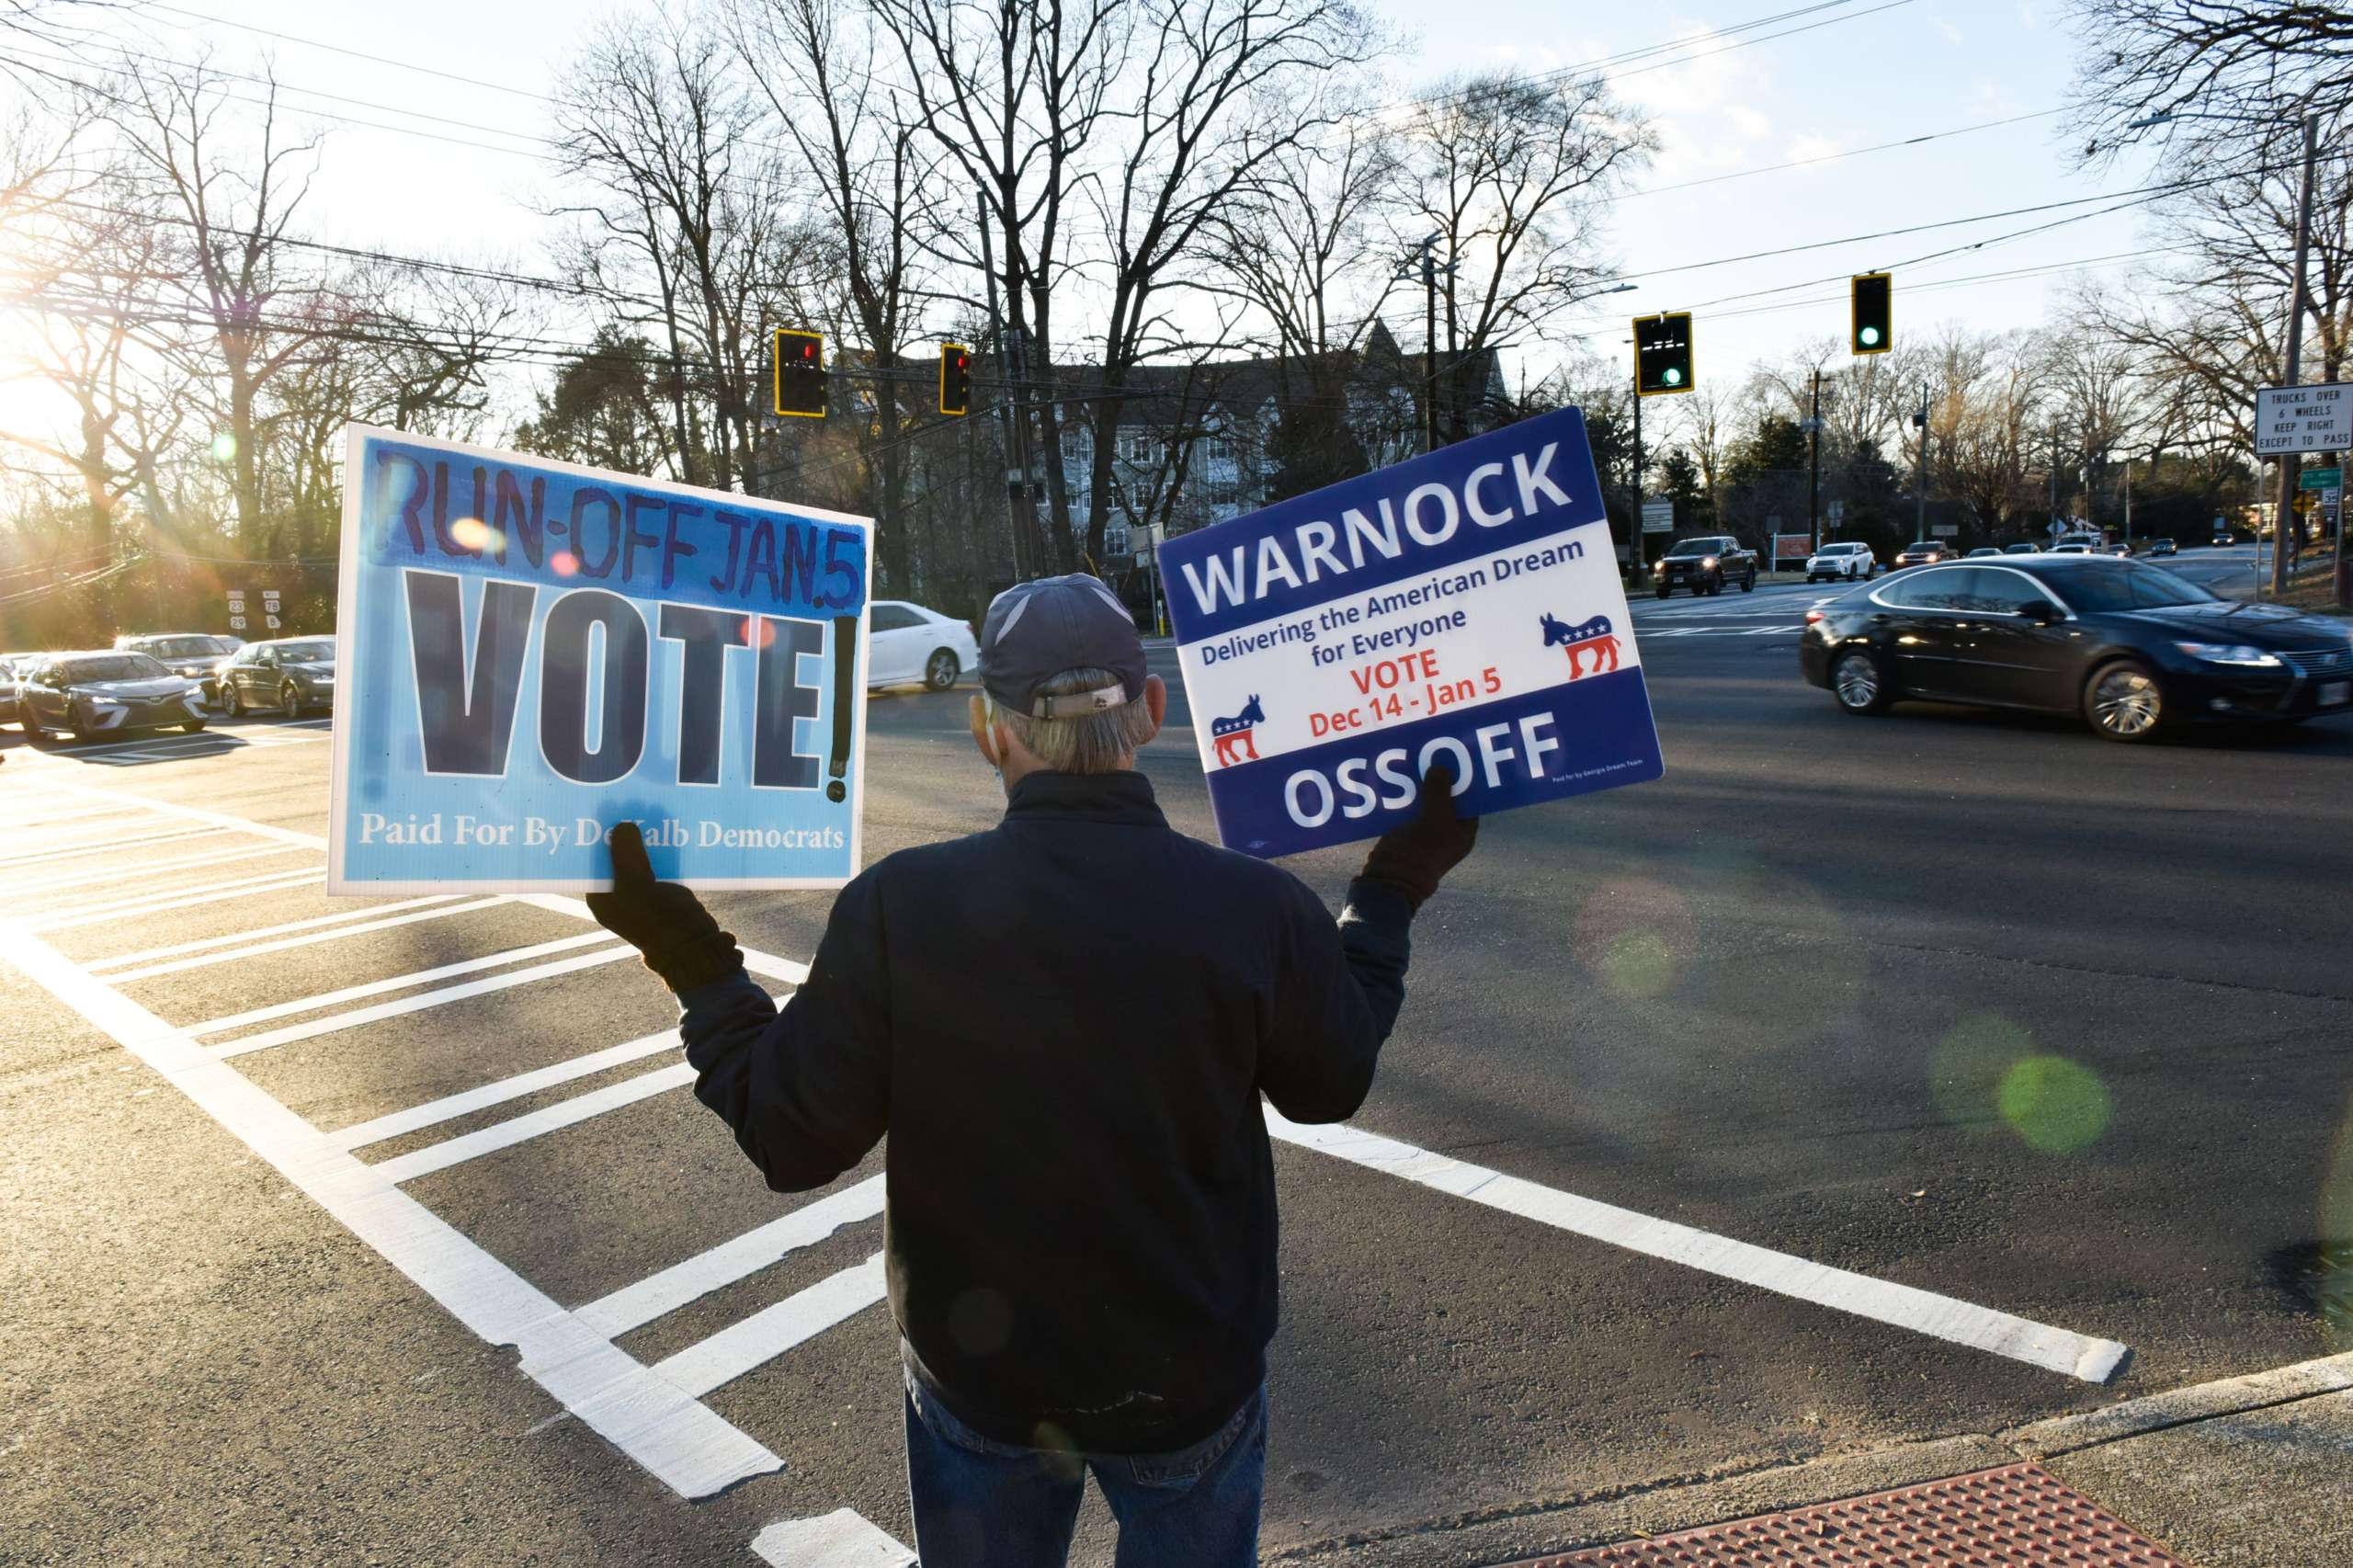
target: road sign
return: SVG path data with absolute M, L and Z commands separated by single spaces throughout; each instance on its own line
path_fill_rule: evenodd
M 2353 384 L 2335 383 L 2260 389 L 2256 392 L 2256 450 L 2258 457 L 2353 449 Z
M 2047 525 L 2047 533 L 2052 537 L 2056 538 L 2067 531 L 2065 525 L 2055 519 Z
M 1939 523 L 1930 526 L 1929 532 L 1932 537 L 1944 538 L 1957 538 L 1959 531 L 1958 524 Z
M 1658 533 L 1672 533 L 1674 528 L 1674 503 L 1670 500 L 1647 501 L 1643 505 L 1642 531 L 1646 534 Z
M 2299 486 L 2302 490 L 2324 491 L 2338 487 L 2341 483 L 2341 467 L 2304 469 L 2301 473 Z
M 1418 777 L 1441 761 L 1454 772 L 1461 811 L 1475 815 L 1658 778 L 1663 762 L 1582 416 L 1563 408 L 1169 540 L 1161 549 L 1181 666 L 1220 837 L 1229 847 L 1267 858 L 1374 836 L 1415 817 Z
M 1773 536 L 1775 562 L 1793 561 L 1802 563 L 1813 554 L 1811 534 L 1777 534 Z
M 2293 510 L 2300 515 L 2308 515 L 2316 508 L 2318 502 L 2314 493 L 2307 491 L 2299 491 L 2293 498 L 2292 506 Z
M 354 425 L 348 430 L 339 590 L 329 892 L 596 891 L 610 884 L 605 832 L 624 818 L 640 823 L 657 877 L 701 887 L 839 887 L 859 869 L 870 523 L 867 519 Z

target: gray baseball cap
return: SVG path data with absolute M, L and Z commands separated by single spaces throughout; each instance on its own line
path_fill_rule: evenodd
M 1040 719 L 1068 718 L 1119 706 L 1142 697 L 1148 673 L 1142 642 L 1131 614 L 1099 579 L 1081 573 L 1018 584 L 995 597 L 985 613 L 980 638 L 980 681 L 990 696 L 1007 709 Z M 1093 691 L 1056 696 L 1040 695 L 1039 687 L 1063 673 L 1079 668 L 1100 668 L 1115 675 L 1120 684 Z

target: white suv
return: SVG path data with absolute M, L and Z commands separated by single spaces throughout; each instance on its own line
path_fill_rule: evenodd
M 1807 583 L 1826 580 L 1869 581 L 1877 574 L 1878 564 L 1868 545 L 1859 541 L 1826 543 L 1821 551 L 1808 559 L 1806 568 Z

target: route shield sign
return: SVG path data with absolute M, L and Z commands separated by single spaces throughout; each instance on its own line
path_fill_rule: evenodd
M 2258 457 L 2353 449 L 2353 385 L 2336 383 L 2258 389 L 2256 394 L 2256 450 Z
M 583 891 L 610 886 L 606 833 L 623 819 L 640 824 L 656 876 L 702 888 L 839 887 L 860 867 L 868 519 L 357 426 L 348 430 L 338 608 L 329 892 Z
M 1415 814 L 1420 775 L 1441 763 L 1453 771 L 1459 809 L 1472 816 L 1659 778 L 1662 757 L 1581 414 L 1563 409 L 1165 542 L 1160 555 L 1185 684 L 1220 836 L 1229 847 L 1267 858 L 1373 836 Z

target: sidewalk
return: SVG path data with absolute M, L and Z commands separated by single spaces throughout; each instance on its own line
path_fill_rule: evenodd
M 1708 1568 L 1877 1568 L 1920 1562 L 2040 1565 L 2188 1564 L 2194 1568 L 2335 1568 L 2353 1562 L 2353 1352 L 2011 1429 L 1671 1483 L 1615 1496 L 1582 1498 L 1488 1520 L 1434 1521 L 1432 1528 L 1375 1540 L 1322 1542 L 1268 1558 L 1345 1561 L 1353 1567 L 1645 1568 L 1672 1563 Z

